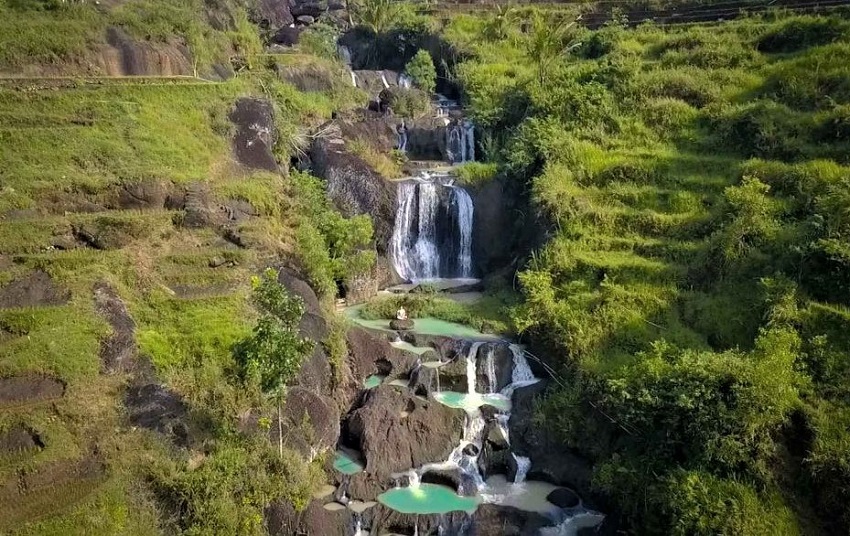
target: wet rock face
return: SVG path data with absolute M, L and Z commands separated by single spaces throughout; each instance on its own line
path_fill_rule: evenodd
M 252 169 L 261 169 L 271 171 L 278 171 L 278 166 L 272 151 L 275 142 L 276 128 L 275 130 L 273 108 L 270 102 L 262 99 L 248 98 L 243 98 L 238 100 L 229 117 L 236 126 L 237 130 L 233 143 L 234 152 L 237 160 L 242 164 Z
M 353 412 L 347 420 L 347 431 L 350 439 L 363 454 L 366 460 L 366 472 L 383 482 L 390 482 L 392 474 L 409 470 L 427 463 L 445 460 L 459 441 L 462 429 L 462 412 L 453 410 L 433 401 L 427 401 L 403 392 L 391 386 L 384 385 L 369 391 L 362 406 Z
M 479 349 L 476 358 L 476 367 L 477 385 L 482 387 L 478 389 L 482 391 L 484 386 L 488 386 L 491 388 L 492 392 L 499 392 L 512 382 L 513 359 L 513 355 L 508 344 L 504 343 L 494 343 L 492 344 L 484 344 Z M 493 371 L 495 374 L 495 385 L 491 386 L 488 371 L 488 354 L 493 363 Z
M 590 483 L 592 470 L 589 462 L 571 451 L 553 436 L 550 430 L 534 425 L 533 417 L 536 398 L 542 395 L 546 388 L 545 382 L 541 381 L 532 385 L 515 390 L 512 400 L 513 407 L 509 425 L 512 450 L 519 455 L 530 457 L 532 463 L 531 478 L 544 480 L 578 490 L 581 495 L 586 497 L 591 495 Z
M 542 528 L 553 523 L 542 515 L 537 513 L 523 511 L 515 508 L 490 504 L 480 505 L 472 517 L 477 535 L 523 536 L 537 533 Z

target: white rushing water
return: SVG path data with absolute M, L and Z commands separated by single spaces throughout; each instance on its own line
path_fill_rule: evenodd
M 475 148 L 474 125 L 468 118 L 446 127 L 446 139 L 448 158 L 451 163 L 462 163 L 475 161 Z
M 526 479 L 529 470 L 531 466 L 531 462 L 530 458 L 512 453 L 512 455 L 517 465 L 517 469 L 514 480 L 514 483 L 519 484 L 523 483 Z
M 410 89 L 412 86 L 412 79 L 405 73 L 401 73 L 398 79 L 398 83 L 399 87 L 406 89 Z
M 497 385 L 496 370 L 495 368 L 494 351 L 493 345 L 489 345 L 487 349 L 486 358 L 486 372 L 488 380 L 487 391 L 489 393 L 495 393 Z
M 384 71 L 381 71 L 381 80 L 384 87 L 385 88 L 389 88 L 390 86 L 388 82 L 385 74 Z
M 472 246 L 473 205 L 470 195 L 462 188 L 453 186 L 448 178 L 435 178 L 426 176 L 398 183 L 397 195 L 398 199 L 397 211 L 391 245 L 392 259 L 397 273 L 406 280 L 415 282 L 446 278 L 472 278 Z M 441 214 L 450 216 L 448 221 L 440 221 Z
M 477 372 L 477 363 L 476 358 L 478 350 L 484 343 L 480 342 L 476 342 L 471 344 L 466 357 L 467 392 L 470 394 L 476 394 Z

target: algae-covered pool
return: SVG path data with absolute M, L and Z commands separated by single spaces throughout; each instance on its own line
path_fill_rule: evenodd
M 334 469 L 344 474 L 349 475 L 357 474 L 365 469 L 358 453 L 345 449 L 341 449 L 336 452 L 336 454 L 333 465 Z
M 473 340 L 492 341 L 500 340 L 498 336 L 490 334 L 486 334 L 467 326 L 430 317 L 414 318 L 414 332 L 425 335 L 431 335 Z M 366 328 L 385 331 L 390 331 L 388 319 L 366 319 L 362 317 L 362 304 L 345 309 L 345 315 L 355 323 Z
M 394 488 L 378 496 L 378 501 L 388 507 L 396 511 L 407 514 L 443 514 L 456 511 L 474 512 L 481 500 L 477 497 L 465 497 L 459 495 L 449 487 L 437 484 L 424 483 L 409 487 Z
M 476 410 L 482 406 L 489 405 L 494 407 L 502 411 L 510 411 L 511 407 L 511 400 L 504 395 L 497 393 L 488 394 L 474 393 L 463 393 L 452 391 L 440 391 L 433 394 L 434 399 L 446 406 L 457 409 L 463 409 L 470 412 Z
M 378 386 L 383 382 L 386 377 L 381 375 L 370 375 L 363 381 L 363 385 L 365 389 L 370 389 L 374 388 Z

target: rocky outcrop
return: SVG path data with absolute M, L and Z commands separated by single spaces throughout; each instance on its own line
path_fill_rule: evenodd
M 236 103 L 229 117 L 232 122 L 236 125 L 237 129 L 233 142 L 233 148 L 237 160 L 248 168 L 272 171 L 278 171 L 278 166 L 272 150 L 276 140 L 276 130 L 274 122 L 274 113 L 272 104 L 264 99 L 248 98 L 240 98 Z
M 542 381 L 535 384 L 515 390 L 512 399 L 513 406 L 509 425 L 512 450 L 517 454 L 529 457 L 532 463 L 532 468 L 529 478 L 540 479 L 575 489 L 583 496 L 591 496 L 590 482 L 592 474 L 591 463 L 570 450 L 554 436 L 552 431 L 546 427 L 535 426 L 534 421 L 535 400 L 544 394 L 546 383 Z
M 361 379 L 373 374 L 379 374 L 392 377 L 405 377 L 413 368 L 417 359 L 416 355 L 393 347 L 385 335 L 376 333 L 357 327 L 351 327 L 347 333 L 347 343 L 349 351 L 349 362 L 352 372 L 356 377 Z
M 103 283 L 98 283 L 94 288 L 95 310 L 105 319 L 112 329 L 112 333 L 101 341 L 100 354 L 102 370 L 107 373 L 129 372 L 136 364 L 138 353 L 134 337 L 135 333 L 135 324 L 126 307 L 113 288 Z
M 521 536 L 537 534 L 541 528 L 552 525 L 552 521 L 540 514 L 533 512 L 529 512 L 510 507 L 491 504 L 480 505 L 472 517 L 476 532 L 480 536 L 488 535 L 513 536 Z
M 352 514 L 348 509 L 330 510 L 324 509 L 322 501 L 317 500 L 310 502 L 302 512 L 296 512 L 292 505 L 283 501 L 276 502 L 265 509 L 264 518 L 266 529 L 271 536 L 316 535 L 346 535 L 353 524 L 351 518 Z
M 513 355 L 507 343 L 492 343 L 482 345 L 478 350 L 476 357 L 476 382 L 478 386 L 488 386 L 492 392 L 499 392 L 512 382 L 513 359 Z M 495 385 L 491 386 L 488 372 L 488 355 L 492 361 L 495 378 Z
M 179 446 L 188 447 L 191 443 L 190 430 L 188 424 L 188 407 L 179 394 L 160 384 L 140 382 L 128 388 L 124 400 L 128 415 L 129 422 L 133 425 L 155 431 L 163 435 Z
M 70 298 L 70 292 L 56 285 L 51 277 L 44 271 L 37 270 L 25 276 L 16 279 L 0 289 L 0 309 L 5 308 L 32 307 L 64 305 Z
M 310 460 L 315 454 L 336 446 L 340 433 L 340 417 L 338 409 L 332 400 L 304 387 L 297 386 L 290 388 L 287 392 L 282 416 L 283 434 L 284 445 L 297 451 Z M 278 443 L 278 431 L 276 423 L 270 428 L 269 437 L 274 443 Z
M 253 22 L 262 28 L 273 31 L 288 26 L 294 22 L 294 18 L 291 12 L 289 0 L 259 0 L 254 3 L 253 9 L 250 12 L 250 17 Z
M 369 391 L 362 406 L 354 411 L 347 419 L 347 440 L 361 451 L 366 461 L 365 472 L 380 482 L 391 482 L 393 474 L 405 471 L 427 463 L 445 460 L 459 440 L 462 429 L 462 412 L 450 409 L 436 402 L 424 400 L 387 385 L 383 385 Z
M 109 47 L 102 50 L 103 67 L 107 75 L 114 76 L 193 76 L 192 57 L 190 51 L 186 46 L 175 39 L 168 43 L 157 44 L 150 42 L 143 42 L 132 38 L 121 28 L 115 26 L 107 28 L 106 37 Z
M 329 197 L 340 212 L 347 217 L 362 214 L 370 215 L 373 222 L 375 238 L 379 255 L 386 255 L 386 249 L 392 235 L 395 217 L 396 205 L 395 188 L 372 169 L 360 158 L 345 151 L 345 141 L 339 126 L 327 125 L 322 128 L 329 135 L 315 139 L 310 152 L 314 173 L 326 180 L 326 189 Z

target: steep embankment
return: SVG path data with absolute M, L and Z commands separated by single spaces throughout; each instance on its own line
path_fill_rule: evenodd
M 322 477 L 317 463 L 309 464 L 313 451 L 335 445 L 340 411 L 329 395 L 332 383 L 343 383 L 345 351 L 338 328 L 304 280 L 323 290 L 334 286 L 369 239 L 369 224 L 350 222 L 329 208 L 317 179 L 298 173 L 288 175 L 289 160 L 303 147 L 303 132 L 363 97 L 337 79 L 341 66 L 315 57 L 325 84 L 308 95 L 282 80 L 276 65 L 304 61 L 298 54 L 260 58 L 261 31 L 249 18 L 273 32 L 293 21 L 289 5 L 267 2 L 247 7 L 235 2 L 129 2 L 62 5 L 50 2 L 3 2 L 0 30 L 0 220 L 0 531 L 19 533 L 151 534 L 178 529 L 238 534 L 262 532 L 262 510 L 273 498 L 286 497 L 297 504 L 306 501 Z M 249 301 L 251 276 L 270 264 L 292 268 L 280 280 L 309 304 L 300 331 L 318 344 L 296 377 L 284 415 L 289 437 L 305 438 L 305 425 L 316 436 L 314 445 L 288 441 L 283 459 L 254 425 L 276 415 L 267 398 L 237 376 L 231 346 L 249 333 L 257 315 Z M 360 230 L 344 240 L 329 235 L 330 226 L 347 233 L 352 224 Z

